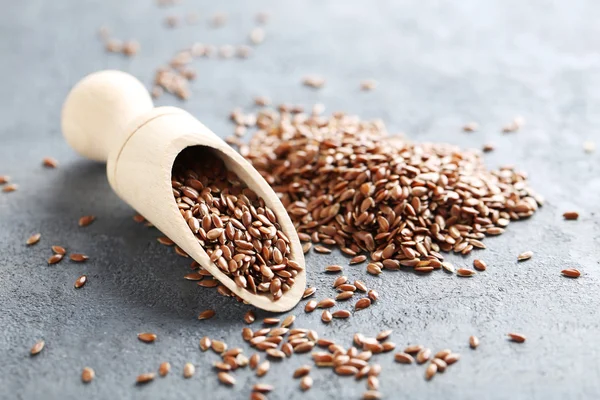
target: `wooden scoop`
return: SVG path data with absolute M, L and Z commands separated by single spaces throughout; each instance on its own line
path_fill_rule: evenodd
M 303 253 L 296 231 L 284 207 L 273 190 L 252 165 L 215 134 L 187 112 L 175 107 L 154 107 L 149 93 L 137 79 L 127 73 L 108 70 L 88 75 L 71 90 L 62 108 L 62 131 L 68 144 L 82 155 L 90 159 L 107 163 L 107 177 L 114 192 L 167 236 L 231 291 L 249 303 L 264 310 L 279 312 L 286 311 L 294 307 L 302 297 L 306 284 L 305 265 Z M 224 162 L 227 168 L 233 172 L 273 210 L 283 231 L 291 241 L 291 256 L 303 269 L 295 278 L 295 284 L 278 300 L 274 302 L 270 294 L 254 294 L 238 286 L 213 263 L 188 226 L 176 205 L 171 186 L 172 167 L 176 157 L 182 150 L 192 146 L 203 146 L 212 149 Z

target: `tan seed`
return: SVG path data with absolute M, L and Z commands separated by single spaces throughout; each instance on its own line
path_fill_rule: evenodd
M 394 330 L 389 329 L 387 330 L 381 331 L 376 337 L 377 340 L 379 341 L 383 341 L 389 338 L 393 331 Z
M 7 184 L 3 186 L 2 191 L 6 193 L 8 193 L 16 191 L 18 189 L 18 185 L 13 183 L 11 184 Z
M 304 291 L 303 298 L 304 299 L 311 296 L 316 292 L 316 288 L 314 287 L 309 287 Z
M 151 343 L 155 341 L 157 339 L 157 335 L 153 333 L 142 333 L 138 334 L 138 339 L 143 342 L 147 343 Z
M 451 365 L 455 363 L 460 359 L 460 355 L 457 353 L 452 353 L 448 355 L 443 359 L 444 361 L 447 365 Z
M 338 265 L 330 265 L 326 267 L 325 268 L 325 272 L 333 272 L 335 273 L 340 272 L 343 270 L 342 266 Z
M 316 300 L 310 300 L 305 306 L 305 312 L 309 313 L 310 312 L 314 311 L 317 307 L 317 303 L 318 304 Z
M 430 380 L 434 377 L 438 370 L 438 368 L 437 364 L 432 362 L 427 366 L 425 374 L 425 378 L 426 380 Z
M 31 348 L 30 353 L 32 355 L 36 355 L 40 353 L 43 349 L 45 345 L 45 341 L 41 340 L 34 344 L 35 345 Z
M 367 286 L 361 281 L 357 280 L 355 282 L 354 280 L 354 285 L 358 291 L 367 292 Z
M 263 376 L 269 371 L 270 367 L 270 362 L 268 361 L 264 361 L 264 362 L 258 365 L 256 369 L 256 375 L 260 377 Z
M 45 157 L 42 162 L 43 166 L 47 167 L 48 168 L 57 168 L 58 166 L 58 161 L 55 159 L 51 157 Z
M 266 318 L 262 320 L 265 325 L 276 325 L 280 323 L 280 319 L 278 318 Z
M 485 262 L 481 260 L 477 259 L 475 259 L 473 263 L 475 269 L 479 270 L 480 271 L 485 271 L 487 267 Z
M 220 382 L 226 385 L 230 386 L 234 385 L 236 381 L 234 377 L 233 379 L 233 376 L 226 372 L 219 372 L 218 374 L 218 378 Z
M 406 364 L 410 364 L 414 362 L 414 359 L 410 354 L 406 353 L 399 352 L 394 355 L 394 358 L 396 362 Z
M 469 339 L 469 344 L 472 349 L 476 349 L 479 345 L 480 341 L 479 340 L 476 336 L 470 336 Z
M 422 348 L 417 354 L 416 359 L 417 363 L 421 364 L 425 362 L 430 359 L 431 355 L 431 350 L 428 348 Z
M 52 246 L 51 249 L 55 254 L 59 254 L 64 256 L 66 254 L 66 250 L 64 247 L 55 245 L 56 246 Z
M 314 248 L 316 252 L 324 254 L 328 254 L 332 252 L 332 250 L 328 248 L 321 245 L 315 245 Z
M 374 263 L 371 263 L 367 265 L 367 271 L 368 273 L 373 275 L 377 275 L 381 274 L 382 271 L 380 266 Z
M 300 383 L 300 387 L 303 391 L 307 391 L 308 390 L 312 387 L 313 383 L 313 379 L 308 375 L 307 375 L 302 378 Z
M 358 264 L 363 262 L 366 261 L 367 257 L 368 256 L 363 255 L 360 255 L 353 257 L 349 262 L 350 265 Z
M 308 365 L 302 365 L 302 366 L 298 368 L 294 371 L 293 378 L 299 378 L 307 375 L 310 373 L 311 367 Z
M 357 368 L 349 365 L 342 365 L 335 368 L 335 373 L 342 376 L 356 375 L 359 372 Z
M 280 350 L 271 348 L 273 349 L 267 349 L 266 352 L 268 356 L 278 359 L 284 359 L 286 356 L 284 352 Z
M 288 315 L 281 324 L 282 329 L 283 328 L 287 328 L 291 326 L 294 322 L 296 318 L 294 315 Z
M 145 384 L 150 382 L 154 380 L 155 376 L 155 373 L 146 373 L 139 375 L 136 380 L 136 383 L 139 384 Z
M 322 314 L 321 319 L 323 322 L 327 323 L 331 322 L 333 317 L 331 313 L 327 310 L 324 310 Z
M 214 310 L 210 310 L 210 309 L 201 312 L 198 317 L 198 320 L 204 320 L 209 319 L 215 316 L 216 312 Z
M 362 400 L 378 400 L 382 398 L 381 393 L 375 390 L 369 390 L 365 392 L 364 391 L 362 398 Z
M 439 358 L 435 358 L 431 360 L 431 363 L 435 364 L 437 367 L 437 372 L 441 373 L 445 372 L 446 369 L 448 365 L 447 364 L 445 361 Z
M 568 211 L 562 214 L 565 220 L 576 220 L 580 217 L 579 216 L 578 212 L 574 211 Z
M 195 366 L 191 363 L 186 363 L 184 366 L 183 370 L 183 374 L 184 378 L 188 379 L 192 377 L 195 373 Z
M 79 219 L 78 224 L 81 227 L 85 227 L 91 224 L 95 220 L 95 216 L 89 215 L 85 216 L 84 216 Z
M 521 343 L 525 342 L 526 341 L 526 337 L 524 335 L 517 333 L 509 333 L 508 335 L 510 340 L 514 342 Z
M 26 244 L 29 245 L 33 245 L 39 242 L 39 241 L 41 237 L 41 233 L 37 233 L 32 235 L 27 239 Z
M 51 265 L 60 262 L 63 258 L 64 256 L 61 254 L 54 254 L 49 258 L 47 262 Z
M 161 237 L 157 238 L 157 240 L 160 244 L 167 246 L 171 246 L 174 245 L 174 242 L 170 239 L 167 237 Z
M 94 379 L 95 375 L 95 373 L 93 369 L 89 367 L 84 367 L 81 374 L 81 378 L 84 383 L 89 383 Z
M 214 352 L 220 354 L 226 351 L 228 347 L 227 344 L 221 341 L 213 340 L 211 346 Z
M 463 126 L 463 131 L 468 132 L 474 132 L 478 130 L 479 128 L 479 124 L 475 122 L 469 122 Z
M 335 304 L 335 300 L 330 298 L 326 298 L 318 302 L 317 307 L 320 308 L 330 308 L 334 306 Z
M 266 393 L 270 392 L 274 390 L 274 386 L 272 385 L 267 384 L 263 383 L 258 383 L 253 386 L 252 390 L 256 392 Z
M 249 365 L 251 369 L 256 369 L 260 361 L 260 355 L 257 353 L 256 353 L 252 355 L 249 360 Z
M 522 261 L 530 259 L 533 255 L 533 252 L 531 251 L 527 251 L 518 255 L 518 261 Z
M 338 310 L 334 312 L 333 311 L 332 316 L 333 318 L 344 319 L 349 318 L 351 314 L 350 313 L 348 310 Z
M 580 277 L 581 274 L 579 270 L 572 268 L 568 268 L 570 269 L 565 269 L 561 271 L 562 275 L 571 278 L 576 278 Z
M 167 375 L 170 372 L 171 366 L 169 362 L 164 362 L 160 364 L 159 369 L 159 375 L 163 377 Z
M 404 352 L 410 354 L 415 354 L 421 351 L 424 347 L 425 346 L 419 345 L 410 345 L 404 349 Z
M 244 315 L 244 321 L 246 324 L 250 324 L 254 322 L 256 318 L 254 312 L 251 310 Z
M 82 275 L 75 281 L 74 286 L 77 290 L 78 289 L 82 287 L 86 284 L 87 280 L 87 276 L 86 275 Z
M 212 342 L 210 338 L 205 336 L 200 340 L 200 344 L 199 345 L 202 351 L 207 351 L 212 346 Z
M 84 262 L 88 260 L 90 258 L 86 255 L 81 253 L 73 253 L 70 255 L 70 259 L 75 262 Z
M 434 356 L 434 358 L 445 359 L 445 357 L 452 353 L 453 352 L 449 349 L 445 349 L 438 351 Z
M 10 177 L 5 175 L 0 175 L 0 185 L 3 185 L 9 182 L 10 181 Z
M 459 268 L 456 272 L 458 277 L 471 277 L 475 275 L 477 273 L 474 271 L 469 269 L 463 268 Z
M 346 300 L 350 298 L 354 295 L 354 292 L 352 291 L 345 291 L 338 294 L 335 299 L 336 301 L 339 300 Z
M 379 388 L 379 381 L 377 377 L 375 376 L 368 376 L 367 383 L 367 388 L 370 390 L 378 390 Z
M 355 310 L 361 310 L 367 308 L 371 305 L 371 300 L 368 298 L 362 298 L 355 303 Z
M 367 294 L 369 298 L 373 301 L 377 301 L 379 298 L 379 296 L 378 292 L 372 289 L 370 290 L 369 290 Z

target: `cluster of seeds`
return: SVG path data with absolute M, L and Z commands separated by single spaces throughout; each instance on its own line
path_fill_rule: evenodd
M 173 167 L 172 187 L 174 196 L 181 213 L 188 225 L 215 265 L 234 280 L 238 287 L 246 289 L 254 294 L 260 293 L 272 296 L 277 301 L 294 283 L 294 278 L 302 268 L 298 263 L 291 259 L 290 240 L 282 230 L 273 211 L 233 173 L 227 169 L 223 161 L 209 149 L 198 147 L 185 149 L 177 158 Z
M 454 146 L 443 144 L 418 144 L 396 137 L 388 137 L 381 121 L 361 121 L 356 117 L 337 112 L 329 117 L 320 116 L 318 109 L 309 115 L 283 105 L 276 111 L 268 109 L 260 111 L 255 118 L 257 129 L 249 144 L 240 146 L 240 151 L 266 179 L 279 195 L 308 250 L 311 242 L 319 252 L 331 251 L 325 245 L 337 245 L 345 253 L 353 257 L 368 253 L 372 261 L 367 268 L 368 273 L 379 274 L 382 269 L 397 270 L 403 267 L 413 268 L 416 272 L 429 272 L 443 267 L 442 251 L 469 254 L 473 249 L 486 247 L 481 240 L 487 235 L 501 235 L 511 221 L 530 217 L 543 201 L 527 185 L 526 175 L 507 165 L 493 172 L 486 169 L 478 152 L 462 150 Z
M 140 50 L 140 43 L 136 40 L 129 40 L 123 41 L 119 39 L 113 38 L 110 37 L 110 30 L 104 26 L 99 29 L 99 35 L 104 44 L 106 51 L 110 53 L 120 53 L 128 57 L 135 56 Z

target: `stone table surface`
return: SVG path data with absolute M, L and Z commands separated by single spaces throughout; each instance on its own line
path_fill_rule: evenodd
M 328 111 L 342 110 L 368 118 L 381 118 L 391 132 L 403 132 L 416 141 L 444 141 L 475 149 L 491 141 L 497 149 L 484 158 L 490 167 L 513 163 L 530 174 L 531 183 L 548 201 L 531 220 L 511 224 L 505 235 L 485 240 L 488 248 L 464 258 L 448 256 L 455 265 L 470 266 L 474 258 L 486 259 L 489 269 L 472 279 L 461 279 L 438 271 L 426 277 L 404 272 L 368 276 L 363 265 L 344 269 L 351 279 L 363 279 L 382 296 L 372 308 L 324 326 L 317 313 L 304 314 L 304 300 L 295 310 L 297 327 L 309 328 L 348 347 L 355 332 L 373 335 L 385 328 L 394 329 L 392 339 L 399 347 L 418 342 L 437 350 L 450 347 L 462 355 L 461 361 L 429 383 L 423 379 L 424 367 L 397 365 L 391 353 L 375 356 L 383 368 L 380 378 L 381 391 L 387 399 L 600 399 L 599 298 L 599 153 L 585 154 L 582 142 L 599 139 L 600 107 L 600 2 L 590 1 L 330 1 L 183 1 L 178 6 L 159 8 L 153 0 L 4 1 L 0 21 L 0 174 L 10 175 L 20 190 L 0 197 L 0 399 L 128 399 L 249 398 L 250 386 L 259 380 L 277 386 L 270 399 L 358 399 L 365 389 L 365 382 L 335 376 L 330 369 L 313 369 L 314 388 L 303 394 L 291 377 L 293 369 L 310 362 L 308 354 L 273 363 L 268 375 L 258 380 L 250 370 L 236 371 L 237 384 L 231 389 L 219 384 L 210 366 L 218 356 L 198 350 L 198 340 L 205 335 L 251 350 L 241 339 L 242 317 L 250 308 L 183 279 L 190 263 L 155 241 L 160 233 L 131 221 L 135 212 L 110 191 L 103 166 L 83 159 L 67 147 L 60 134 L 60 107 L 71 86 L 85 74 L 108 67 L 128 71 L 150 86 L 155 69 L 195 41 L 217 45 L 245 43 L 259 11 L 271 13 L 265 40 L 247 60 L 204 59 L 193 62 L 199 73 L 187 103 L 165 95 L 156 103 L 184 107 L 224 138 L 234 130 L 227 116 L 236 105 L 250 110 L 255 95 L 269 95 L 275 103 L 325 104 Z M 327 264 L 348 262 L 337 250 L 330 255 L 309 254 L 307 258 L 309 284 L 318 286 L 318 297 L 332 296 L 331 278 L 321 272 Z M 103 24 L 119 39 L 138 39 L 142 51 L 133 59 L 105 52 L 97 34 Z M 54 243 L 90 255 L 88 263 L 45 264 Z M 173 365 L 172 374 L 141 388 L 133 384 L 138 373 L 155 371 L 163 360 Z M 168 30 L 163 21 L 169 15 L 184 16 L 197 11 L 199 23 Z M 320 74 L 328 80 L 323 90 L 311 90 L 300 83 L 306 74 Z M 502 134 L 500 128 L 519 114 L 527 121 L 518 133 Z M 80 382 L 82 367 L 93 366 L 97 379 L 87 386 Z M 207 21 L 218 11 L 229 15 L 227 24 L 213 29 Z M 579 267 L 584 275 L 575 281 L 559 275 L 563 267 Z M 360 92 L 359 81 L 373 77 L 380 85 L 373 92 Z M 197 365 L 196 377 L 184 381 L 181 368 L 186 361 Z M 528 337 L 524 345 L 507 342 L 506 332 L 521 332 Z M 98 220 L 84 230 L 76 225 L 79 216 L 95 214 Z M 140 343 L 135 334 L 145 331 L 158 334 L 154 344 Z M 44 156 L 54 156 L 61 164 L 55 171 L 40 166 Z M 37 357 L 29 357 L 29 348 L 41 338 L 47 346 Z M 197 321 L 198 312 L 211 308 L 218 313 L 211 321 Z M 462 133 L 462 125 L 475 120 L 482 126 L 477 133 Z M 535 251 L 532 260 L 517 264 L 515 255 L 527 250 Z M 35 232 L 43 233 L 39 244 L 28 248 L 24 241 Z M 579 210 L 580 221 L 563 221 L 563 211 Z M 90 279 L 83 289 L 75 290 L 72 283 L 83 273 Z M 482 345 L 475 351 L 468 348 L 469 335 L 479 335 Z

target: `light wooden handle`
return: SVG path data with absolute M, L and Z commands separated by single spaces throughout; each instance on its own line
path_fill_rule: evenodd
M 93 160 L 106 162 L 111 151 L 121 148 L 129 133 L 125 129 L 126 125 L 139 116 L 153 109 L 153 102 L 148 92 L 142 83 L 130 74 L 114 70 L 107 70 L 90 74 L 80 81 L 70 92 L 63 106 L 61 121 L 63 135 L 71 147 L 83 156 Z

